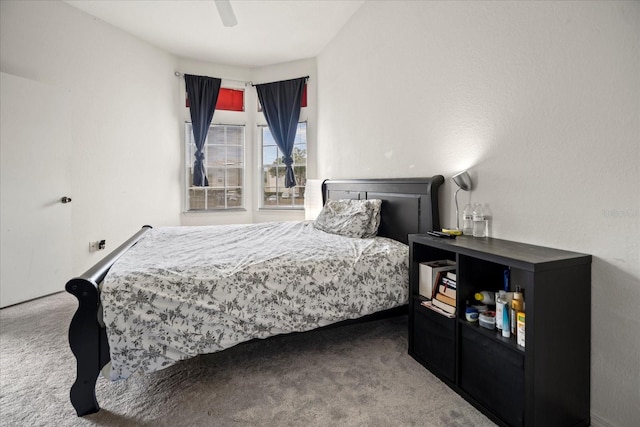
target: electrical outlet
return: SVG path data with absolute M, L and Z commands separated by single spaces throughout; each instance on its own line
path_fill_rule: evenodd
M 89 252 L 94 252 L 100 250 L 102 250 L 106 248 L 106 240 L 101 240 L 97 241 L 89 242 Z

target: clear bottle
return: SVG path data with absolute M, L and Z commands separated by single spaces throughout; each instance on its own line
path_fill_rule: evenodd
M 486 224 L 485 220 L 482 206 L 479 202 L 474 205 L 472 219 L 473 217 L 473 237 L 486 237 Z
M 484 214 L 482 205 L 479 203 L 475 203 L 472 212 L 472 219 L 473 221 L 477 221 L 484 220 Z
M 463 213 L 462 230 L 464 235 L 472 235 L 473 231 L 473 208 L 469 202 L 464 208 Z

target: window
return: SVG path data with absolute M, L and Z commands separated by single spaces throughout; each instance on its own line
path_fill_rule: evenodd
M 196 150 L 191 123 L 186 123 L 185 127 L 186 185 L 186 210 L 191 211 L 213 210 L 243 208 L 245 129 L 244 125 L 211 125 L 203 149 L 205 156 L 204 162 L 209 183 L 209 187 L 193 187 L 193 172 L 194 154 Z
M 298 124 L 292 155 L 293 159 L 293 168 L 297 184 L 294 188 L 285 188 L 284 181 L 285 166 L 283 154 L 277 146 L 268 126 L 260 126 L 262 145 L 262 170 L 261 207 L 266 208 L 304 208 L 304 195 L 306 180 L 307 154 L 306 121 Z

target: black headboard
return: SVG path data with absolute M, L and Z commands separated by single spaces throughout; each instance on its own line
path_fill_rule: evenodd
M 438 197 L 438 191 L 444 180 L 443 175 L 436 175 L 430 178 L 363 179 L 339 180 L 325 180 L 322 185 L 323 203 L 330 199 L 336 200 L 343 199 L 382 199 L 381 221 L 378 236 L 388 237 L 408 244 L 408 234 L 419 233 L 440 229 Z

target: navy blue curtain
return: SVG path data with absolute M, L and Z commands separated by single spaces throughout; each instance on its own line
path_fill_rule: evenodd
M 285 187 L 290 188 L 296 186 L 296 180 L 292 165 L 293 161 L 292 154 L 300 112 L 303 90 L 307 77 L 295 79 L 256 85 L 257 93 L 268 125 L 276 143 L 284 155 L 285 171 Z
M 221 84 L 221 79 L 203 76 L 199 76 L 184 74 L 187 95 L 189 100 L 191 120 L 196 149 L 193 173 L 193 186 L 209 186 L 204 165 L 204 157 L 203 149 L 210 125 L 215 109 Z

